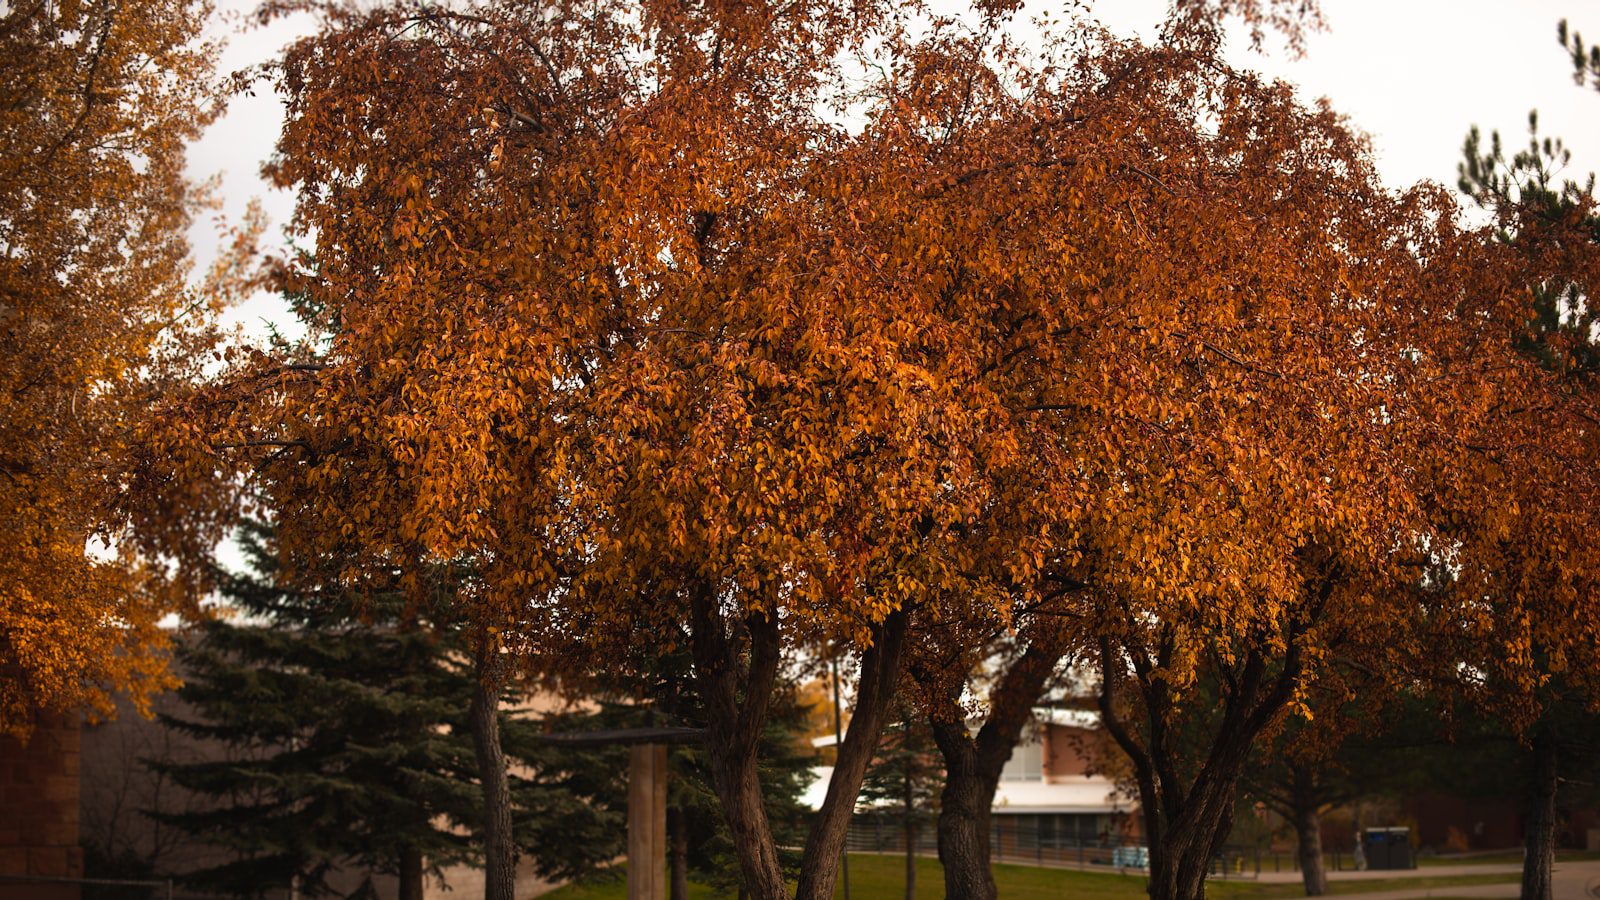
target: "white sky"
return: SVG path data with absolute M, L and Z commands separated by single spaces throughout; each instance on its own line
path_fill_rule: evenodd
M 1543 133 L 1563 137 L 1574 151 L 1572 177 L 1577 180 L 1600 168 L 1600 93 L 1573 85 L 1568 62 L 1556 42 L 1556 23 L 1565 16 L 1576 29 L 1600 39 L 1600 6 L 1592 0 L 1323 0 L 1329 30 L 1311 37 L 1305 58 L 1294 60 L 1274 41 L 1265 55 L 1250 52 L 1242 40 L 1229 49 L 1234 62 L 1295 83 L 1308 101 L 1323 96 L 1372 138 L 1380 171 L 1392 187 L 1429 179 L 1453 186 L 1463 138 L 1471 125 L 1500 130 L 1512 149 L 1524 144 L 1527 112 L 1537 107 Z M 257 171 L 271 152 L 282 115 L 281 103 L 267 91 L 234 100 L 225 116 L 191 150 L 190 167 L 196 178 L 222 174 L 223 215 L 237 220 L 252 197 L 261 200 L 274 224 L 267 237 L 276 240 L 291 211 L 290 199 L 261 182 Z M 237 33 L 237 16 L 255 5 L 253 0 L 218 0 L 228 19 L 217 30 L 231 37 L 221 65 L 225 73 L 263 61 L 306 26 L 304 18 Z M 1098 0 L 1090 6 L 1114 32 L 1152 36 L 1166 9 L 1166 0 Z M 264 296 L 244 304 L 230 317 L 258 335 L 268 319 L 287 325 L 289 317 L 278 299 Z M 197 266 L 205 266 L 216 252 L 215 227 L 205 220 L 192 230 Z

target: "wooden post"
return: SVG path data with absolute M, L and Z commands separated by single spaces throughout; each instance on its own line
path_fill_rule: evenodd
M 666 900 L 666 826 L 667 748 L 665 744 L 641 744 L 632 744 L 630 757 L 628 823 L 628 900 Z

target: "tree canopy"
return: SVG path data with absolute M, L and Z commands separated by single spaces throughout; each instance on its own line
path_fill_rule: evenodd
M 1552 372 L 1519 351 L 1532 258 L 1458 222 L 1454 201 L 1438 187 L 1385 190 L 1364 141 L 1336 114 L 1220 59 L 1220 16 L 1295 29 L 1297 2 L 1178 3 L 1159 44 L 1120 40 L 1077 22 L 1029 49 L 1009 35 L 1010 3 L 984 3 L 963 19 L 891 2 L 511 4 L 488 0 L 450 8 L 314 6 L 323 23 L 270 70 L 290 109 L 270 174 L 299 197 L 295 227 L 317 247 L 279 272 L 317 317 L 318 353 L 240 355 L 213 385 L 166 408 L 150 422 L 133 507 L 148 549 L 179 553 L 208 544 L 253 497 L 277 511 L 291 558 L 337 557 L 350 583 L 387 583 L 422 564 L 457 563 L 474 573 L 459 597 L 484 645 L 558 674 L 641 644 L 688 649 L 710 734 L 707 757 L 748 889 L 764 898 L 786 891 L 756 769 L 759 741 L 785 656 L 843 646 L 860 665 L 856 704 L 824 805 L 806 841 L 798 896 L 829 897 L 847 819 L 898 684 L 912 623 L 987 641 L 1045 603 L 1099 659 L 1106 724 L 1134 761 L 1159 896 L 1192 894 L 1224 826 L 1252 742 L 1349 666 L 1399 677 L 1444 660 L 1432 639 L 1474 644 L 1525 676 L 1536 635 L 1491 626 L 1506 607 L 1479 590 L 1438 590 L 1442 579 L 1505 579 L 1496 546 L 1524 507 L 1499 504 L 1511 481 L 1560 549 L 1587 521 L 1591 484 L 1563 461 L 1592 458 L 1593 433 Z M 1203 671 L 1218 684 L 1219 723 L 1206 758 L 1179 770 L 1170 742 Z M 1577 615 L 1576 558 L 1551 549 L 1542 571 Z
M 0 572 L 0 733 L 27 734 L 38 712 L 111 714 L 114 693 L 124 692 L 142 709 L 153 692 L 169 686 L 157 623 L 174 604 L 161 569 L 141 560 L 116 530 L 105 530 L 107 504 L 120 486 L 119 462 L 137 420 L 162 384 L 197 373 L 214 294 L 189 288 L 186 231 L 203 195 L 184 175 L 185 147 L 213 117 L 212 48 L 200 39 L 211 6 L 188 0 L 8 4 L 0 18 L 0 306 Z

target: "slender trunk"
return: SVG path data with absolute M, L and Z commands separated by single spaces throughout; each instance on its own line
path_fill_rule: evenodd
M 1530 780 L 1524 838 L 1525 848 L 1521 894 L 1522 900 L 1552 900 L 1552 870 L 1554 859 L 1556 823 L 1556 799 L 1558 780 L 1557 740 L 1550 728 L 1545 725 L 1534 734 L 1529 756 Z
M 835 749 L 842 743 L 842 714 L 837 654 L 830 656 L 830 670 L 833 692 L 833 714 L 835 734 Z M 852 900 L 848 852 L 848 845 L 841 854 L 840 863 L 842 879 L 843 900 Z
M 687 818 L 680 807 L 669 807 L 668 812 L 668 827 L 670 834 L 670 900 L 688 900 L 688 845 Z
M 843 742 L 838 747 L 835 766 L 822 806 L 814 820 L 804 848 L 795 900 L 832 900 L 850 820 L 863 781 L 889 713 L 901 670 L 909 613 L 904 609 L 895 611 L 873 630 L 874 644 L 862 654 L 861 671 L 852 720 Z
M 914 787 L 910 765 L 908 761 L 904 782 L 904 813 L 905 859 L 905 900 L 915 900 L 916 888 L 916 852 L 917 833 L 914 803 Z
M 908 818 L 905 824 L 905 837 L 907 845 L 905 864 L 905 900 L 915 900 L 916 892 L 916 880 L 917 858 L 916 852 L 917 830 L 915 822 Z
M 493 649 L 480 648 L 478 659 L 478 680 L 470 711 L 472 736 L 478 764 L 484 807 L 485 900 L 514 900 L 515 874 L 515 854 L 512 836 L 510 795 L 506 759 L 501 743 L 498 716 L 499 699 L 504 682 L 504 665 Z
M 405 845 L 399 850 L 398 869 L 398 900 L 423 900 L 424 890 L 424 862 L 422 854 L 419 849 L 411 845 Z

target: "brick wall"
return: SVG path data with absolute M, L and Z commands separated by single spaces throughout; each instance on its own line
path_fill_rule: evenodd
M 79 808 L 80 726 L 76 717 L 40 717 L 28 742 L 0 736 L 0 875 L 66 878 L 82 877 L 82 855 L 79 846 Z M 0 880 L 0 900 L 23 898 L 30 900 L 75 900 L 80 894 L 76 887 L 44 883 L 20 884 L 8 878 Z

